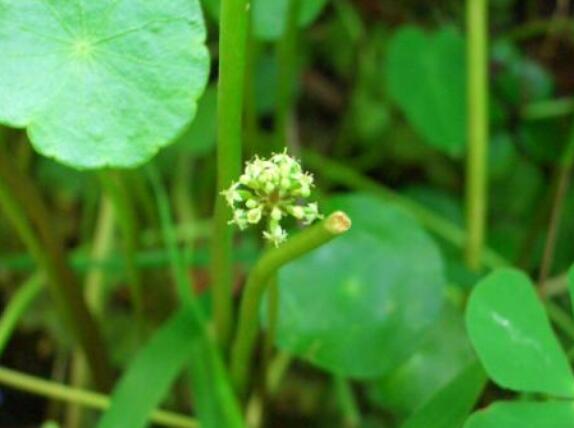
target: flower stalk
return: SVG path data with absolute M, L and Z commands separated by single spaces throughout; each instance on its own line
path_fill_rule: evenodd
M 272 277 L 283 266 L 325 244 L 349 230 L 351 226 L 351 221 L 345 213 L 339 211 L 330 215 L 324 220 L 302 231 L 278 247 L 272 248 L 261 257 L 249 275 L 243 295 L 240 307 L 238 330 L 233 343 L 232 352 L 231 369 L 232 379 L 237 390 L 241 394 L 245 387 L 250 368 L 249 364 L 258 330 L 259 309 L 262 298 Z

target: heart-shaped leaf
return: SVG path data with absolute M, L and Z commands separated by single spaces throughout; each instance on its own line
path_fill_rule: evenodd
M 198 0 L 175 0 L 167 2 L 140 2 L 136 0 L 63 1 L 21 0 L 3 0 L 0 4 L 0 51 L 3 57 L 0 72 L 0 122 L 17 127 L 26 127 L 33 145 L 40 153 L 79 168 L 94 168 L 107 166 L 132 167 L 147 161 L 162 147 L 174 140 L 195 115 L 197 99 L 203 91 L 208 76 L 209 58 L 205 44 L 205 29 Z
M 253 0 L 252 8 L 254 32 L 257 37 L 263 40 L 272 41 L 279 40 L 285 31 L 289 7 L 289 2 L 294 0 Z M 327 0 L 298 0 L 300 3 L 300 10 L 298 22 L 300 27 L 304 27 L 311 24 L 319 15 L 327 3 Z M 218 19 L 219 16 L 220 4 L 220 0 L 203 0 L 211 15 Z
M 435 244 L 414 220 L 393 206 L 368 196 L 353 195 L 334 198 L 329 207 L 345 210 L 353 220 L 353 230 L 336 240 L 282 269 L 279 276 L 280 300 L 280 313 L 278 327 L 278 346 L 320 367 L 345 377 L 370 378 L 383 375 L 405 360 L 416 349 L 429 326 L 439 315 L 442 303 L 442 291 L 445 281 L 441 256 Z
M 519 391 L 544 393 L 562 397 L 574 397 L 574 378 L 567 359 L 551 327 L 543 307 L 528 277 L 518 270 L 502 269 L 490 275 L 479 283 L 473 291 L 468 306 L 466 320 L 470 339 L 489 375 L 494 381 L 503 387 Z
M 464 40 L 454 28 L 448 27 L 434 33 L 426 33 L 415 27 L 404 27 L 397 32 L 390 41 L 386 62 L 386 85 L 391 96 L 401 109 L 411 124 L 429 144 L 442 151 L 453 156 L 461 156 L 464 151 L 466 136 L 465 60 Z
M 501 402 L 493 404 L 484 410 L 474 413 L 464 426 L 464 428 L 574 428 L 574 405 L 570 402 L 545 402 L 541 403 L 529 402 Z

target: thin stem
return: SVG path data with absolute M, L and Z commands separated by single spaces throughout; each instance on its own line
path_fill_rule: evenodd
M 100 177 L 103 187 L 113 205 L 122 235 L 123 252 L 129 287 L 131 294 L 132 303 L 137 323 L 138 334 L 142 333 L 141 331 L 143 323 L 144 313 L 142 285 L 141 277 L 135 261 L 135 257 L 137 250 L 138 233 L 136 217 L 129 192 L 127 188 L 125 179 L 119 171 L 106 171 L 100 175 Z
M 270 279 L 280 268 L 289 262 L 294 260 L 327 243 L 348 230 L 351 226 L 351 222 L 347 215 L 341 212 L 335 212 L 322 222 L 306 229 L 290 239 L 279 247 L 268 250 L 259 260 L 248 277 L 240 306 L 239 323 L 232 350 L 231 375 L 237 389 L 241 393 L 245 386 L 250 365 L 249 363 L 257 334 L 258 326 L 259 308 L 262 298 Z
M 156 201 L 157 209 L 159 213 L 162 233 L 165 245 L 169 256 L 170 266 L 174 280 L 176 284 L 176 293 L 178 297 L 178 301 L 181 305 L 196 308 L 196 302 L 191 287 L 191 283 L 187 273 L 185 264 L 177 245 L 177 240 L 175 237 L 171 210 L 167 193 L 161 182 L 159 174 L 151 164 L 147 169 L 148 177 L 150 181 Z
M 105 410 L 109 408 L 110 404 L 110 400 L 108 396 L 85 390 L 73 388 L 54 382 L 49 381 L 15 371 L 0 366 L 0 384 L 6 385 L 15 389 L 46 397 L 55 400 L 59 400 L 76 404 L 98 410 Z M 179 414 L 165 411 L 157 410 L 150 415 L 150 421 L 167 427 L 182 428 L 198 428 L 199 424 L 195 420 Z
M 570 98 L 561 98 L 563 99 L 544 100 L 526 104 L 521 111 L 521 118 L 524 120 L 534 121 L 535 120 L 541 120 L 558 117 L 567 116 L 574 112 L 574 100 Z
M 267 290 L 268 290 L 267 297 L 267 329 L 264 340 L 264 358 L 265 366 L 267 366 L 271 358 L 276 336 L 277 326 L 279 311 L 279 299 L 278 276 L 276 274 L 271 276 Z
M 92 247 L 90 253 L 90 257 L 95 260 L 101 260 L 109 256 L 113 246 L 116 221 L 114 205 L 105 195 L 100 201 L 97 224 L 95 229 Z M 94 266 L 88 273 L 84 282 L 84 295 L 89 308 L 97 319 L 101 320 L 104 313 L 105 304 L 103 291 L 107 272 Z M 70 367 L 70 384 L 75 387 L 86 387 L 89 383 L 89 371 L 83 354 L 77 350 L 73 352 Z M 72 404 L 66 410 L 65 420 L 67 428 L 79 428 L 84 426 L 83 419 L 84 415 L 82 406 Z
M 112 371 L 107 357 L 105 343 L 98 327 L 88 310 L 75 276 L 67 264 L 64 247 L 50 220 L 50 214 L 33 182 L 27 176 L 16 169 L 4 147 L 0 143 L 0 206 L 12 224 L 46 276 L 48 286 L 67 327 L 79 343 L 88 361 L 95 384 L 101 391 L 111 387 Z
M 469 140 L 467 166 L 467 225 L 468 231 L 466 249 L 467 262 L 470 268 L 477 270 L 481 267 L 481 257 L 485 242 L 486 217 L 487 209 L 487 158 L 489 131 L 488 112 L 488 4 L 487 0 L 467 0 L 467 9 L 468 55 L 467 59 L 468 79 L 468 136 Z
M 401 195 L 341 163 L 332 160 L 315 152 L 306 150 L 302 159 L 309 167 L 319 172 L 325 177 L 336 183 L 356 190 L 368 192 L 386 201 L 391 201 L 412 215 L 429 230 L 456 247 L 463 247 L 466 241 L 464 230 L 431 210 Z M 498 254 L 491 250 L 486 248 L 481 257 L 485 265 L 493 268 L 507 266 L 508 262 Z
M 360 426 L 361 421 L 360 412 L 352 390 L 351 386 L 347 380 L 339 376 L 334 377 L 335 390 L 344 420 L 342 426 L 346 428 L 356 428 Z
M 232 318 L 232 290 L 233 276 L 232 253 L 232 229 L 226 224 L 231 217 L 231 212 L 218 192 L 226 188 L 239 176 L 241 168 L 243 103 L 245 87 L 246 53 L 250 4 L 248 0 L 223 0 L 221 4 L 218 104 L 217 184 L 212 251 L 212 274 L 215 321 L 218 340 L 225 347 L 229 337 Z
M 3 354 L 4 350 L 24 312 L 28 309 L 43 288 L 44 278 L 41 274 L 35 274 L 16 291 L 3 311 L 0 320 L 0 356 Z
M 289 117 L 292 111 L 293 107 L 297 70 L 297 51 L 298 19 L 300 14 L 301 4 L 302 0 L 288 0 L 288 9 L 283 36 L 277 46 L 278 80 L 276 100 L 275 123 L 275 150 L 280 151 L 288 144 L 287 132 Z
M 556 246 L 560 229 L 564 205 L 564 201 L 568 191 L 574 160 L 574 127 L 573 127 L 570 138 L 562 156 L 561 161 L 559 165 L 557 186 L 553 201 L 547 235 L 540 272 L 539 281 L 541 288 L 541 293 L 544 297 L 548 291 L 548 287 L 546 283 L 551 270 Z
M 574 323 L 571 316 L 563 310 L 560 306 L 553 302 L 549 301 L 545 303 L 546 309 L 551 320 L 567 335 L 570 340 L 574 340 Z

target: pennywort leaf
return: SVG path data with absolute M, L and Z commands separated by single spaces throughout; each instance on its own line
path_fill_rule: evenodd
M 384 375 L 402 363 L 417 349 L 430 325 L 439 317 L 442 304 L 442 289 L 445 283 L 442 260 L 437 247 L 416 221 L 393 206 L 364 195 L 350 195 L 335 198 L 328 206 L 344 210 L 353 221 L 353 228 L 335 241 L 286 266 L 279 273 L 280 302 L 277 341 L 280 348 L 338 375 L 353 378 L 372 378 Z
M 570 402 L 500 402 L 494 404 L 483 410 L 475 413 L 467 422 L 463 428 L 574 428 L 574 405 Z
M 544 393 L 554 396 L 574 398 L 574 377 L 567 359 L 552 329 L 543 307 L 529 278 L 522 272 L 512 269 L 502 269 L 493 273 L 480 282 L 473 291 L 467 308 L 466 321 L 470 339 L 490 377 L 502 387 L 518 391 Z
M 1 0 L 0 5 L 0 51 L 3 57 L 0 69 L 0 123 L 27 129 L 31 142 L 40 153 L 76 168 L 132 167 L 146 162 L 162 147 L 173 141 L 194 117 L 197 100 L 203 91 L 208 77 L 209 57 L 205 42 L 205 28 L 198 0 L 182 0 L 143 2 L 135 0 L 100 0 L 96 2 L 81 1 Z

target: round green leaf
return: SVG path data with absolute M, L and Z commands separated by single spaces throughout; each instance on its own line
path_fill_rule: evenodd
M 574 379 L 568 361 L 553 332 L 543 307 L 528 277 L 519 271 L 508 269 L 502 269 L 488 276 L 477 285 L 470 298 L 466 317 L 467 327 L 470 339 L 490 377 L 502 387 L 519 391 L 544 393 L 555 396 L 566 397 L 574 397 Z
M 440 390 L 426 403 L 415 412 L 400 428 L 460 428 L 480 397 L 483 390 L 487 382 L 487 378 L 479 362 L 475 361 L 462 370 L 445 386 Z
M 344 376 L 358 378 L 371 378 L 383 375 L 396 367 L 415 351 L 431 323 L 438 317 L 442 304 L 442 290 L 445 282 L 441 257 L 435 244 L 414 220 L 393 206 L 368 196 L 352 195 L 335 198 L 329 207 L 346 211 L 353 220 L 352 230 L 340 238 L 282 269 L 279 276 L 280 298 L 280 311 L 277 340 L 279 347 L 324 369 Z
M 574 428 L 574 404 L 570 402 L 546 402 L 542 403 L 526 402 L 498 402 L 481 411 L 474 413 L 466 423 L 464 428 Z
M 285 30 L 290 0 L 254 0 L 252 4 L 252 12 L 254 33 L 259 39 L 270 41 L 275 41 L 281 38 Z M 301 2 L 298 23 L 300 27 L 306 27 L 315 21 L 327 4 L 327 0 L 297 0 Z M 220 7 L 220 0 L 204 0 L 207 9 L 214 18 L 218 19 Z
M 162 147 L 174 140 L 195 115 L 197 99 L 203 91 L 208 76 L 209 58 L 205 43 L 205 29 L 198 0 L 183 0 L 144 2 L 133 0 L 66 1 L 62 0 L 4 0 L 0 5 L 0 51 L 3 57 L 0 69 L 0 122 L 17 127 L 26 127 L 33 145 L 41 153 L 77 168 L 132 167 L 147 161 Z
M 477 360 L 466 334 L 463 318 L 457 309 L 450 305 L 445 305 L 440 317 L 426 334 L 425 340 L 410 358 L 396 370 L 378 381 L 372 390 L 371 397 L 385 409 L 407 415 L 413 412 L 453 379 L 472 362 Z
M 426 33 L 415 27 L 404 27 L 397 32 L 390 41 L 385 66 L 386 85 L 391 96 L 406 116 L 410 123 L 430 145 L 452 156 L 461 156 L 464 152 L 466 137 L 465 58 L 464 40 L 455 28 L 447 27 L 435 33 Z

